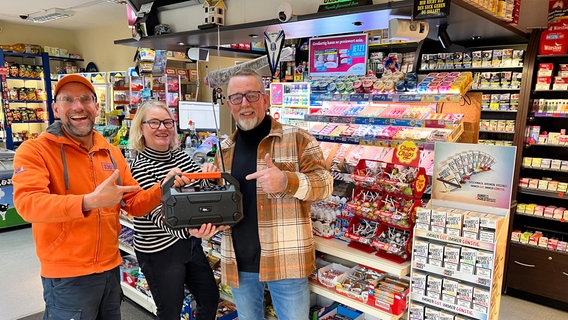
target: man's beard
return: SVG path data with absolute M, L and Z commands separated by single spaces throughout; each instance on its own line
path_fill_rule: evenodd
M 239 119 L 237 122 L 239 128 L 245 131 L 248 131 L 254 129 L 258 124 L 258 118 L 254 117 L 256 118 L 248 119 Z
M 71 135 L 77 137 L 85 137 L 91 135 L 92 131 L 94 127 L 94 121 L 90 119 L 89 120 L 89 124 L 87 127 L 83 127 L 79 128 L 69 123 L 63 123 L 63 125 L 67 132 Z

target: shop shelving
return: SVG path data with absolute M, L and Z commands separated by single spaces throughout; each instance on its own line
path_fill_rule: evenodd
M 400 278 L 409 274 L 410 270 L 410 262 L 396 263 L 389 260 L 380 258 L 372 254 L 370 254 L 348 247 L 348 242 L 336 239 L 326 239 L 319 237 L 314 237 L 316 244 L 316 250 L 320 252 L 350 260 L 355 263 L 361 264 L 369 267 L 381 270 L 394 275 Z
M 142 101 L 142 90 L 145 88 L 144 77 L 140 76 L 128 76 L 123 72 L 117 72 L 109 74 L 112 90 L 112 105 L 111 110 L 123 110 L 124 116 L 128 118 L 131 110 L 136 108 Z
M 25 139 L 38 135 L 46 129 L 48 125 L 54 121 L 54 115 L 51 107 L 52 101 L 51 83 L 49 76 L 50 72 L 49 61 L 49 57 L 47 53 L 39 54 L 31 54 L 11 52 L 0 50 L 0 65 L 4 65 L 8 61 L 24 65 L 36 66 L 42 68 L 42 73 L 35 77 L 23 75 L 10 75 L 9 70 L 6 70 L 6 76 L 2 82 L 2 87 L 8 93 L 16 87 L 34 89 L 42 91 L 44 98 L 38 99 L 36 93 L 36 98 L 32 99 L 11 99 L 9 95 L 5 96 L 2 102 L 2 121 L 5 132 L 5 140 L 6 148 L 14 150 L 24 139 L 15 139 L 14 133 L 25 132 Z M 15 108 L 26 112 L 30 111 L 35 113 L 35 119 L 20 118 L 20 120 L 14 120 L 14 112 Z
M 271 83 L 269 92 L 271 104 L 270 113 L 275 119 L 283 123 L 295 125 L 299 126 L 305 129 L 308 127 L 303 118 L 310 113 L 310 96 L 311 88 L 309 83 L 305 82 L 283 82 L 281 83 Z
M 147 310 L 155 315 L 157 313 L 157 309 L 153 299 L 149 296 L 133 287 L 122 279 L 123 275 L 121 273 L 121 286 L 123 290 L 124 295 L 140 306 Z M 135 252 L 133 247 L 123 242 L 119 241 L 119 249 L 126 254 L 130 255 L 135 256 Z M 130 220 L 125 218 L 121 218 L 120 222 L 122 226 L 128 228 L 133 229 L 133 224 Z
M 505 292 L 512 295 L 554 305 L 563 308 L 568 307 L 568 300 L 563 293 L 568 277 L 568 256 L 562 246 L 568 239 L 563 216 L 522 211 L 520 204 L 517 204 L 517 213 L 512 216 L 508 254 L 508 263 L 506 271 Z M 568 198 L 561 189 L 549 188 L 547 184 L 549 180 L 555 183 L 568 183 L 568 172 L 552 166 L 531 165 L 535 159 L 554 159 L 558 161 L 568 161 L 568 150 L 565 144 L 555 140 L 551 141 L 538 137 L 529 138 L 528 134 L 519 138 L 518 162 L 518 184 L 516 199 L 519 203 L 536 204 L 544 209 L 568 207 Z M 535 90 L 539 63 L 552 63 L 556 66 L 561 63 L 568 63 L 568 55 L 535 55 L 526 74 L 526 87 L 530 102 L 524 110 L 522 132 L 532 126 L 540 126 L 540 132 L 558 132 L 568 127 L 567 115 L 561 111 L 545 111 L 532 108 L 532 102 L 537 99 L 566 99 L 566 91 L 554 90 Z M 542 232 L 543 241 L 528 246 L 528 239 L 516 237 L 523 232 Z M 532 46 L 536 52 L 541 31 L 534 31 L 531 37 Z M 522 181 L 527 181 L 527 179 L 544 180 L 543 186 L 523 185 Z

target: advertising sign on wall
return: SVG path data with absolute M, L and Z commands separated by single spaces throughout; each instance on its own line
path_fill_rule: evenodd
M 450 0 L 414 0 L 413 16 L 413 20 L 421 20 L 435 18 L 448 17 L 450 13 Z
M 460 143 L 440 143 L 435 144 L 435 162 L 432 187 L 432 199 L 451 201 L 473 205 L 494 207 L 509 210 L 511 203 L 511 199 L 516 148 L 511 146 L 500 146 Z
M 349 74 L 356 75 L 366 75 L 367 47 L 367 34 L 359 34 L 355 35 L 315 38 L 309 40 L 309 62 L 310 67 L 309 72 L 311 77 L 324 76 L 337 76 Z

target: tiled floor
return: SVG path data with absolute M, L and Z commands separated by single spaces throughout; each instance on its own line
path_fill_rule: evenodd
M 43 301 L 41 284 L 39 278 L 39 264 L 35 252 L 30 228 L 0 231 L 0 279 L 0 287 L 3 293 L 0 297 L 0 320 L 14 320 L 18 319 L 33 320 L 42 319 L 36 314 L 43 311 Z M 568 319 L 568 313 L 508 296 L 502 296 L 499 320 L 559 320 Z M 123 304 L 123 320 L 149 320 L 154 318 L 151 314 L 127 302 Z

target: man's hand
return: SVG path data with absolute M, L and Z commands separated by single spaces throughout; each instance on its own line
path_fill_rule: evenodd
M 182 170 L 178 168 L 174 168 L 168 172 L 166 176 L 162 181 L 162 187 L 165 181 L 168 181 L 173 175 L 175 178 L 173 187 L 178 188 L 185 186 L 185 185 L 190 183 L 192 181 L 188 178 L 183 176 L 182 174 Z
M 195 228 L 188 228 L 188 231 L 191 236 L 198 238 L 210 238 L 214 235 L 219 231 L 221 231 L 225 230 L 229 228 L 229 226 L 215 226 L 210 223 L 206 224 L 202 224 L 200 228 L 199 229 Z
M 218 167 L 217 167 L 211 163 L 204 163 L 202 166 L 202 172 L 218 172 L 220 171 Z
M 257 184 L 266 193 L 276 193 L 283 192 L 286 188 L 287 182 L 287 178 L 285 174 L 278 168 L 273 164 L 270 154 L 267 153 L 265 156 L 265 161 L 268 166 L 264 169 L 248 175 L 246 176 L 246 180 L 250 180 L 257 179 Z
M 124 194 L 140 190 L 141 186 L 120 186 L 115 184 L 119 176 L 119 170 L 117 169 L 92 192 L 88 194 L 84 195 L 82 207 L 83 211 L 87 211 L 99 208 L 115 206 L 116 204 L 120 203 Z

